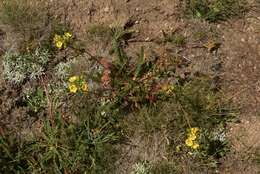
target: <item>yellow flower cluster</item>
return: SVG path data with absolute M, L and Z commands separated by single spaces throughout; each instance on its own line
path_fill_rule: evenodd
M 161 87 L 161 91 L 162 91 L 168 95 L 173 93 L 175 89 L 176 88 L 172 85 L 166 84 Z
M 53 37 L 53 41 L 55 45 L 58 49 L 66 48 L 67 46 L 67 44 L 70 40 L 72 36 L 72 34 L 68 32 L 66 32 L 62 35 L 55 34 L 54 39 Z
M 68 86 L 69 90 L 71 93 L 75 93 L 79 91 L 86 92 L 88 92 L 88 87 L 87 83 L 83 78 L 82 76 L 73 76 L 71 77 L 70 77 L 68 81 L 69 81 Z
M 189 147 L 190 147 L 195 150 L 198 149 L 199 145 L 196 139 L 197 139 L 198 134 L 199 132 L 199 128 L 195 127 L 191 128 L 188 130 L 188 137 L 185 142 L 185 144 Z

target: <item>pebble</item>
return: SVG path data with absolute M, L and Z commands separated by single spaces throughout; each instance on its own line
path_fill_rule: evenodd
M 105 13 L 109 12 L 110 8 L 109 10 L 109 7 L 105 7 L 104 10 L 104 12 L 107 12 Z
M 149 41 L 150 39 L 148 36 L 145 40 L 145 41 Z

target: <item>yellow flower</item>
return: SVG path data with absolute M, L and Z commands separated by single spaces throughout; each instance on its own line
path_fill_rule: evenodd
M 63 45 L 63 42 L 61 41 L 57 41 L 55 44 L 58 49 L 61 49 Z
M 65 33 L 64 34 L 65 38 L 68 39 L 72 37 L 72 34 L 68 32 L 67 32 Z
M 190 147 L 193 146 L 193 141 L 192 140 L 188 138 L 188 139 L 185 140 L 185 144 Z
M 62 41 L 62 37 L 59 35 L 55 34 L 54 38 L 54 42 Z
M 167 84 L 162 86 L 162 92 L 163 90 L 166 94 L 170 94 L 173 93 L 174 89 L 174 86 L 173 85 L 169 85 Z
M 190 134 L 188 138 L 192 140 L 193 141 L 198 137 L 194 134 Z
M 69 78 L 69 82 L 73 83 L 74 82 L 80 79 L 79 78 L 78 76 L 73 76 Z
M 197 148 L 198 150 L 199 145 L 196 141 L 191 147 L 196 150 Z
M 177 146 L 176 147 L 176 152 L 180 152 L 181 150 L 181 146 L 179 145 Z
M 199 128 L 195 127 L 194 127 L 190 129 L 191 134 L 195 135 L 199 130 Z
M 88 90 L 88 86 L 86 82 L 83 82 L 81 86 L 81 89 L 85 92 L 89 91 Z
M 76 93 L 78 89 L 77 88 L 75 84 L 69 84 L 69 89 L 71 93 Z

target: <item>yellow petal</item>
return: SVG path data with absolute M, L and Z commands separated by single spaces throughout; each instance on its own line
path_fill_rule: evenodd
M 195 127 L 194 127 L 190 129 L 191 134 L 196 134 L 199 130 L 199 128 Z
M 186 138 L 185 144 L 190 147 L 193 146 L 193 141 L 192 140 L 188 138 L 187 140 Z
M 195 134 L 190 134 L 189 136 L 189 140 L 190 138 L 193 142 L 197 137 Z
M 62 39 L 60 35 L 55 34 L 54 39 L 53 38 L 54 42 L 56 42 L 63 40 Z
M 78 80 L 80 78 L 77 76 L 73 76 L 69 78 L 69 82 L 73 83 L 74 82 Z
M 68 32 L 67 32 L 63 35 L 67 38 L 71 38 L 72 36 L 72 34 Z
M 88 86 L 86 82 L 85 82 L 81 85 L 81 89 L 85 92 L 89 91 L 88 90 Z
M 61 49 L 63 45 L 63 42 L 59 41 L 57 41 L 55 45 L 56 45 L 57 48 Z
M 199 144 L 198 143 L 194 143 L 192 146 L 192 148 L 196 150 L 197 148 L 198 150 Z
M 69 89 L 71 93 L 76 93 L 77 92 L 77 88 L 76 85 L 72 84 L 69 84 Z
M 176 147 L 176 152 L 180 152 L 181 150 L 181 146 L 179 145 L 177 146 Z

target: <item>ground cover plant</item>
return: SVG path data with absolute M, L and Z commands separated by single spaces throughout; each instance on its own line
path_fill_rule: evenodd
M 81 6 L 78 2 L 38 1 L 24 0 L 22 4 L 18 0 L 0 1 L 0 50 L 4 48 L 0 56 L 1 65 L 0 76 L 0 173 L 101 174 L 145 174 L 220 173 L 228 158 L 233 155 L 233 145 L 230 136 L 230 125 L 240 122 L 241 109 L 233 100 L 236 96 L 228 97 L 224 88 L 222 67 L 224 54 L 222 31 L 218 30 L 216 24 L 241 17 L 246 13 L 248 3 L 242 1 L 224 0 L 214 1 L 200 0 L 178 1 L 173 7 L 178 10 L 175 26 L 162 25 L 158 29 L 145 26 L 156 19 L 149 17 L 154 13 L 171 18 L 172 13 L 159 11 L 168 6 L 157 2 L 158 7 L 154 7 L 146 11 L 144 7 L 133 9 L 138 15 L 131 15 L 123 24 L 115 23 L 107 24 L 104 16 L 117 15 L 124 6 L 110 8 L 109 4 L 104 9 L 95 7 L 100 4 L 90 3 L 86 8 L 88 17 L 77 18 L 77 14 L 83 12 L 70 13 Z M 255 148 L 252 164 L 259 163 L 258 148 Z M 98 20 L 94 16 L 105 13 Z M 1 37 L 2 27 L 6 37 Z M 123 3 L 132 4 L 131 0 Z M 198 20 L 187 16 L 204 19 Z M 87 25 L 82 21 L 89 20 Z M 16 40 L 9 36 L 17 36 Z

